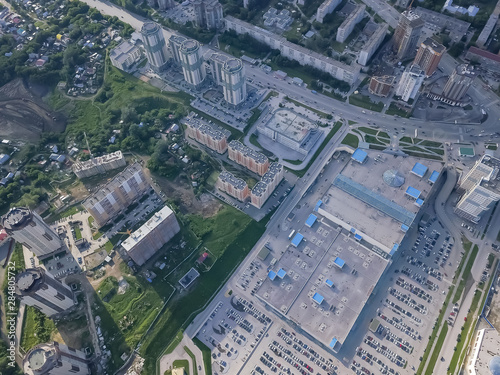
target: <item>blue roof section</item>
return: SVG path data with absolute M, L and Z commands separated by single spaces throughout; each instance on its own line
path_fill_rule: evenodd
M 274 280 L 276 278 L 276 274 L 275 272 L 271 270 L 270 272 L 269 270 L 268 276 L 270 280 Z
M 314 211 L 315 211 L 317 212 L 319 208 L 322 204 L 323 203 L 322 200 L 318 200 L 318 201 L 315 206 Z
M 332 338 L 331 343 L 330 341 L 329 347 L 333 349 L 338 341 L 336 338 Z
M 415 204 L 419 207 L 421 207 L 423 205 L 424 201 L 424 200 L 420 198 L 416 200 Z
M 356 229 L 355 228 L 351 228 L 350 231 L 352 233 L 356 233 Z
M 407 232 L 408 231 L 409 227 L 404 224 L 401 225 L 401 229 L 403 232 Z
M 420 177 L 423 177 L 426 173 L 428 169 L 427 167 L 422 164 L 417 162 L 412 169 L 412 171 L 411 172 Z
M 413 221 L 416 215 L 395 203 L 373 191 L 356 182 L 341 174 L 340 174 L 333 180 L 333 185 L 347 193 L 359 199 L 365 203 L 371 206 L 398 221 L 409 226 Z
M 285 277 L 286 273 L 286 271 L 281 268 L 280 268 L 277 273 L 277 276 L 281 279 L 283 279 Z
M 428 181 L 432 183 L 435 183 L 436 182 L 438 177 L 439 177 L 439 172 L 435 171 L 433 171 L 430 176 Z
M 354 234 L 356 235 L 354 236 L 355 240 L 360 241 L 362 240 L 362 236 L 358 234 Z
M 331 279 L 326 279 L 325 283 L 330 287 L 334 286 L 333 285 L 333 281 L 329 280 Z
M 421 193 L 419 190 L 411 186 L 409 186 L 406 191 L 406 194 L 415 199 L 418 199 L 420 197 Z
M 312 227 L 315 222 L 316 222 L 317 218 L 317 216 L 313 214 L 310 214 L 308 218 L 305 223 L 307 227 Z
M 324 298 L 323 296 L 317 293 L 315 293 L 312 299 L 317 303 L 320 304 L 323 302 Z
M 341 268 L 345 265 L 345 261 L 338 257 L 337 256 L 334 262 L 335 264 L 336 265 Z
M 365 162 L 367 157 L 367 153 L 363 150 L 358 148 L 359 149 L 356 149 L 351 157 L 354 160 L 360 163 L 364 163 Z
M 391 256 L 395 254 L 394 253 L 398 250 L 399 246 L 399 244 L 397 243 L 395 243 L 390 253 Z
M 304 237 L 302 234 L 298 233 L 294 236 L 294 237 L 291 242 L 293 246 L 297 247 L 300 244 Z

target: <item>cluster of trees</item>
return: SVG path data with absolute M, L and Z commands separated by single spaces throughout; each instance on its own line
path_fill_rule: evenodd
M 269 7 L 270 3 L 270 0 L 249 0 L 248 8 L 243 8 L 243 0 L 222 0 L 219 2 L 223 5 L 225 14 L 230 15 L 249 22 L 253 21 L 256 16 L 261 13 L 261 11 Z
M 219 41 L 226 44 L 230 45 L 240 50 L 244 50 L 254 55 L 256 55 L 262 58 L 266 56 L 271 50 L 271 49 L 268 45 L 257 40 L 252 37 L 247 33 L 238 35 L 234 30 L 230 30 L 225 32 L 219 36 Z

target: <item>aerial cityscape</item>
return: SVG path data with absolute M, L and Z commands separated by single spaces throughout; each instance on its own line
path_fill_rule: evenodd
M 486 0 L 273 0 L 0 0 L 0 375 L 348 375 L 500 375 L 500 149 L 500 1 Z

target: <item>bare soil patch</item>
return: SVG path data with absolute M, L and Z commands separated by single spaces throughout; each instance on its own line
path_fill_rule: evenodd
M 47 104 L 43 102 L 42 98 L 46 93 L 47 89 L 40 85 L 31 85 L 21 79 L 16 79 L 1 87 L 0 88 L 0 136 L 12 139 L 17 139 L 27 141 L 38 141 L 42 132 L 64 132 L 66 125 L 66 119 L 62 114 L 52 111 Z

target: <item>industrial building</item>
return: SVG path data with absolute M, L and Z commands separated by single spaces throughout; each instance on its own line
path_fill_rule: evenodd
M 81 351 L 56 342 L 38 344 L 28 351 L 25 356 L 23 362 L 23 370 L 25 375 L 66 375 L 70 374 L 79 375 L 85 375 L 90 374 L 88 363 L 85 354 Z
M 222 171 L 219 175 L 216 183 L 216 187 L 220 190 L 237 199 L 243 203 L 250 195 L 250 191 L 247 184 L 243 179 L 235 177 L 234 175 L 226 171 Z
M 225 17 L 226 30 L 233 30 L 238 34 L 248 34 L 253 38 L 267 45 L 272 49 L 279 50 L 282 56 L 286 57 L 295 61 L 302 65 L 308 65 L 330 74 L 337 79 L 345 81 L 352 85 L 358 78 L 360 71 L 360 66 L 354 63 L 350 65 L 345 64 L 296 44 L 287 41 L 286 38 L 230 16 Z
M 117 151 L 112 153 L 93 158 L 89 160 L 81 162 L 81 161 L 73 163 L 72 169 L 76 176 L 81 179 L 82 178 L 90 177 L 97 174 L 102 174 L 108 171 L 125 166 L 126 162 L 122 152 L 121 151 Z
M 145 48 L 148 61 L 153 70 L 160 71 L 164 69 L 168 62 L 168 52 L 162 29 L 159 24 L 152 22 L 145 22 L 141 29 L 142 40 L 144 48 Z
M 324 19 L 328 14 L 332 13 L 341 2 L 341 0 L 325 0 L 318 8 L 316 14 L 316 21 L 322 24 Z
M 137 265 L 141 266 L 148 260 L 166 243 L 180 231 L 180 227 L 173 211 L 167 205 L 157 212 L 144 224 L 130 235 L 121 245 L 128 255 Z
M 453 71 L 444 87 L 442 94 L 444 101 L 448 101 L 450 104 L 455 103 L 462 101 L 467 91 L 472 84 L 474 80 L 475 76 L 475 72 L 473 71 L 473 67 L 466 64 L 460 64 Z
M 267 171 L 269 167 L 269 162 L 268 158 L 264 155 L 244 145 L 240 141 L 232 140 L 228 145 L 228 155 L 230 160 L 232 160 L 248 169 L 253 172 L 259 174 L 257 175 L 263 176 Z
M 110 55 L 111 63 L 116 67 L 124 71 L 128 71 L 133 65 L 141 60 L 142 56 L 142 52 L 138 47 L 128 41 L 124 41 L 110 51 Z
M 364 18 L 365 14 L 366 5 L 358 5 L 353 12 L 350 13 L 337 30 L 336 41 L 340 43 L 344 43 L 351 33 L 356 25 Z
M 500 333 L 494 328 L 487 328 L 479 329 L 473 336 L 470 346 L 470 351 L 464 364 L 465 373 L 470 375 L 497 374 L 500 370 L 500 356 L 497 349 L 500 348 Z
M 420 68 L 418 65 L 411 65 L 404 71 L 398 84 L 396 88 L 395 95 L 400 96 L 402 100 L 406 102 L 410 99 L 414 99 L 416 96 L 425 78 L 424 72 Z
M 223 14 L 223 9 L 221 4 L 216 0 L 194 0 L 191 2 L 194 12 L 195 18 L 195 22 L 196 26 L 200 28 L 213 29 L 217 29 L 222 26 Z
M 186 131 L 187 136 L 194 139 L 200 143 L 221 154 L 225 153 L 227 151 L 228 143 L 228 139 L 231 134 L 231 132 L 214 124 L 207 123 L 200 119 L 193 117 L 189 117 L 184 122 L 187 128 Z
M 394 46 L 393 47 L 399 60 L 404 60 L 415 56 L 416 49 L 419 38 L 425 22 L 421 19 L 419 15 L 412 10 L 406 10 L 401 15 L 393 37 Z
M 386 37 L 388 28 L 388 24 L 378 25 L 378 27 L 376 30 L 365 44 L 359 54 L 358 59 L 358 63 L 364 66 L 366 66 L 373 55 L 377 50 L 380 46 Z
M 500 160 L 488 155 L 484 155 L 465 176 L 460 183 L 458 190 L 462 195 L 455 208 L 455 213 L 467 220 L 471 221 L 475 223 L 479 222 L 483 215 L 491 210 L 496 203 L 500 200 L 500 177 L 499 173 L 500 165 Z
M 373 76 L 370 80 L 369 89 L 368 89 L 370 93 L 379 96 L 383 97 L 387 97 L 394 84 L 395 78 L 394 76 Z
M 425 72 L 426 77 L 430 77 L 436 70 L 444 52 L 447 50 L 442 44 L 438 43 L 430 38 L 428 38 L 421 43 L 414 61 L 413 64 L 419 66 Z
M 118 174 L 109 182 L 97 190 L 83 202 L 84 208 L 94 217 L 96 226 L 100 227 L 112 220 L 122 212 L 126 208 L 138 199 L 151 188 L 139 163 L 134 163 Z
M 251 192 L 250 196 L 252 205 L 260 209 L 271 195 L 276 188 L 284 177 L 284 166 L 278 163 L 275 162 L 271 163 L 267 172 L 263 175 L 261 180 L 255 185 Z
M 54 278 L 51 274 L 46 272 L 41 268 L 30 268 L 18 273 L 15 280 L 16 295 L 20 301 L 29 306 L 34 307 L 50 317 L 63 313 L 75 305 L 75 301 L 73 293 L 70 288 Z
M 318 125 L 300 114 L 288 108 L 280 108 L 271 115 L 268 120 L 263 123 L 259 123 L 257 130 L 260 135 L 264 135 L 272 140 L 306 156 L 312 148 L 321 137 L 322 133 L 318 128 Z
M 200 87 L 206 76 L 206 72 L 201 55 L 199 42 L 192 39 L 186 39 L 181 45 L 179 51 L 180 61 L 185 81 L 192 87 L 196 89 Z
M 58 235 L 50 226 L 46 224 L 40 216 L 36 213 L 27 208 L 20 207 L 16 207 L 9 210 L 1 219 L 1 224 L 9 235 L 41 259 L 45 258 L 62 248 L 63 244 Z

